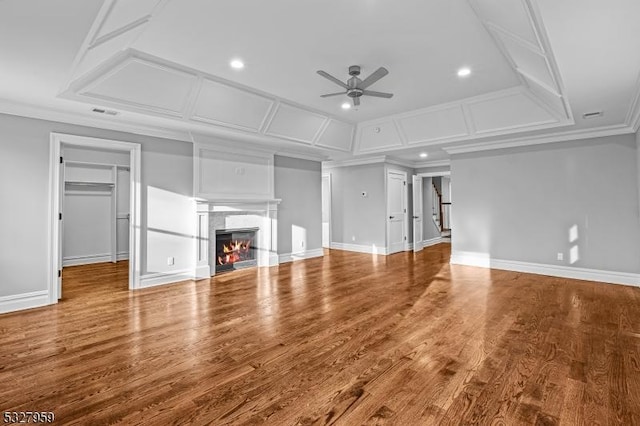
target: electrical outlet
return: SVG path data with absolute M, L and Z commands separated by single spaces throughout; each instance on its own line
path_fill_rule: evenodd
M 356 240 L 355 234 L 353 237 L 352 235 L 352 242 L 355 242 Z
M 563 257 L 564 257 L 562 252 L 558 252 L 560 253 L 557 253 L 557 260 L 559 261 L 563 261 Z
M 167 260 L 167 265 L 169 266 L 173 266 L 175 262 L 175 258 L 173 257 L 168 257 Z
M 304 241 L 301 241 L 300 243 L 302 248 L 303 246 L 304 248 Z

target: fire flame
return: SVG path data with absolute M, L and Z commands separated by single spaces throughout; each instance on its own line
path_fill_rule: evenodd
M 231 264 L 243 260 L 247 258 L 250 250 L 250 240 L 231 241 L 228 247 L 225 243 L 222 248 L 223 254 L 222 256 L 218 256 L 218 262 L 220 265 Z

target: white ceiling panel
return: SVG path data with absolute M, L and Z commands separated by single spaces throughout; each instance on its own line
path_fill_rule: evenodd
M 535 45 L 539 44 L 533 28 L 525 0 L 470 0 L 482 18 L 489 23 L 496 25 Z
M 269 94 L 351 121 L 361 122 L 392 114 L 409 111 L 516 86 L 520 81 L 466 0 L 428 1 L 406 0 L 401 3 L 364 0 L 293 1 L 289 0 L 254 1 L 250 3 L 239 1 L 181 0 L 170 2 L 154 17 L 147 30 L 134 45 L 136 49 Z M 392 99 L 364 97 L 360 108 L 344 111 L 339 107 L 348 97 L 320 98 L 323 93 L 337 92 L 338 86 L 316 74 L 316 70 L 323 70 L 344 81 L 348 78 L 349 65 L 361 65 L 363 78 L 384 65 L 390 73 L 372 86 L 371 90 L 395 93 Z M 462 81 L 455 74 L 461 66 L 469 66 L 474 70 L 473 79 Z M 240 71 L 229 68 L 229 60 L 237 57 L 243 59 L 246 66 Z
M 416 143 L 468 135 L 468 131 L 464 117 L 463 111 L 461 105 L 456 105 L 449 107 L 425 111 L 419 114 L 397 119 L 400 127 L 405 136 L 408 143 Z
M 137 59 L 131 59 L 81 92 L 82 95 L 119 103 L 133 107 L 144 108 L 157 112 L 175 114 L 182 114 L 193 86 L 196 81 L 196 76 Z
M 135 38 L 139 35 L 143 28 L 139 27 L 120 34 L 94 47 L 88 49 L 75 71 L 74 79 L 79 78 L 99 65 L 107 61 L 119 52 L 125 50 Z
M 515 93 L 510 95 L 497 97 L 469 103 L 468 105 L 477 134 L 483 133 L 496 132 L 517 128 L 523 128 L 543 124 L 552 123 L 558 121 L 548 111 L 539 105 L 523 93 Z
M 549 91 L 548 89 L 543 86 L 539 85 L 536 81 L 532 80 L 525 76 L 523 76 L 527 82 L 530 92 L 538 99 L 546 105 L 556 114 L 561 117 L 567 117 L 567 115 L 562 98 L 558 95 Z
M 97 34 L 97 38 L 102 37 L 122 28 L 142 18 L 148 17 L 160 0 L 115 0 L 115 1 L 100 29 Z
M 531 49 L 516 41 L 510 37 L 498 31 L 497 34 L 518 69 L 539 81 L 555 91 L 559 90 L 552 76 L 545 57 L 542 53 L 535 52 Z
M 402 141 L 393 120 L 389 120 L 365 125 L 360 128 L 358 132 L 358 141 L 357 150 L 361 152 L 374 151 L 380 151 L 394 147 L 398 147 L 402 145 Z
M 327 126 L 316 143 L 317 146 L 346 151 L 350 151 L 354 132 L 354 126 L 351 124 L 331 119 L 329 121 Z
M 281 137 L 292 140 L 305 143 L 312 143 L 327 118 L 324 116 L 307 111 L 296 107 L 281 103 L 278 106 L 273 118 L 270 123 L 265 133 L 272 136 Z
M 270 99 L 211 80 L 203 79 L 201 87 L 195 105 L 192 120 L 209 122 L 258 132 L 261 127 L 268 113 L 274 102 Z

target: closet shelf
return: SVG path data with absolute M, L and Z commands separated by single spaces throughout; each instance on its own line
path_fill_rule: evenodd
M 66 180 L 65 185 L 69 186 L 86 187 L 114 187 L 114 183 L 104 182 L 97 182 L 75 181 L 67 181 Z

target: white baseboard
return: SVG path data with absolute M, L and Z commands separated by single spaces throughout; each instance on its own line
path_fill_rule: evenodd
M 70 256 L 63 258 L 63 267 L 69 266 L 73 266 L 91 264 L 98 263 L 111 262 L 111 255 L 109 253 L 105 254 L 87 255 L 81 256 Z
M 211 278 L 211 269 L 209 265 L 205 265 L 207 266 L 196 266 L 194 275 L 196 280 L 208 279 Z
M 444 238 L 440 237 L 434 237 L 434 238 L 423 240 L 422 245 L 423 243 L 423 248 L 427 247 L 446 242 L 449 244 L 450 240 L 445 240 Z
M 7 296 L 0 297 L 0 314 L 10 312 L 39 307 L 50 304 L 49 295 L 47 290 L 39 291 Z
M 181 270 L 149 274 L 144 275 L 140 277 L 140 288 L 144 288 L 156 286 L 194 279 L 193 270 L 191 269 L 187 269 L 185 270 Z
M 284 263 L 291 262 L 299 260 L 308 259 L 317 257 L 321 257 L 324 255 L 324 251 L 322 248 L 316 249 L 308 250 L 304 252 L 296 253 L 287 253 L 279 255 L 279 263 Z
M 518 261 L 495 259 L 491 259 L 489 255 L 469 252 L 453 252 L 451 256 L 450 263 L 455 264 L 505 270 L 558 277 L 590 281 L 627 285 L 640 287 L 640 274 L 611 271 L 599 270 L 559 265 L 542 264 Z
M 127 252 L 118 252 L 116 256 L 117 261 L 125 260 L 129 260 L 129 253 Z
M 379 247 L 375 245 L 362 245 L 331 242 L 331 249 L 335 249 L 362 253 L 373 254 L 377 254 L 386 255 L 387 251 L 386 247 Z

